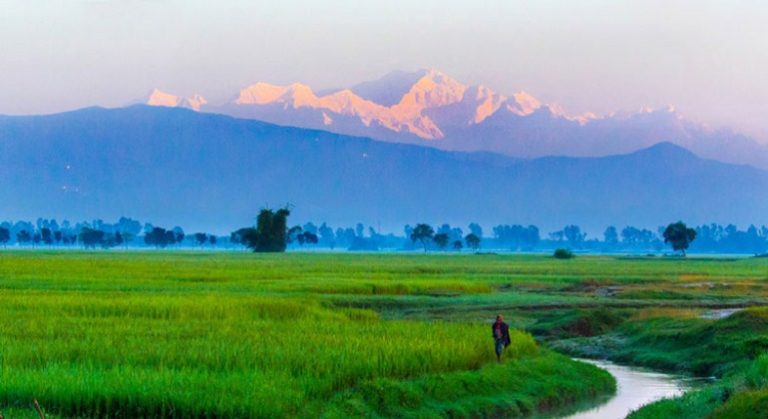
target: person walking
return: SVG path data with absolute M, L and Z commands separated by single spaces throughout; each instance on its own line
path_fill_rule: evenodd
M 502 315 L 498 315 L 495 322 L 492 325 L 492 330 L 495 343 L 495 352 L 497 356 L 497 361 L 501 363 L 501 356 L 506 346 L 510 345 L 511 341 L 509 333 L 509 327 L 503 320 Z

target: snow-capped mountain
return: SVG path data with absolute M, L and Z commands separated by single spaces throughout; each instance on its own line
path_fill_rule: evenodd
M 145 103 L 152 106 L 175 107 L 189 108 L 200 112 L 202 106 L 206 105 L 208 103 L 205 98 L 197 94 L 191 97 L 184 98 L 168 93 L 167 93 L 155 88 L 150 93 L 147 97 Z
M 217 105 L 208 104 L 203 97 L 181 98 L 155 89 L 145 104 L 159 106 L 180 107 L 291 126 L 324 130 L 342 134 L 370 137 L 378 140 L 424 144 L 448 150 L 475 151 L 492 151 L 518 157 L 538 157 L 550 155 L 585 156 L 600 156 L 632 152 L 665 141 L 683 146 L 704 157 L 735 163 L 745 163 L 768 168 L 768 147 L 730 131 L 717 131 L 687 120 L 673 108 L 654 110 L 644 108 L 636 112 L 598 116 L 592 113 L 575 115 L 565 112 L 561 106 L 553 103 L 546 104 L 524 91 L 508 95 L 500 94 L 485 86 L 468 86 L 435 69 L 413 72 L 392 72 L 377 80 L 361 83 L 348 88 L 316 92 L 309 86 L 299 83 L 283 86 L 259 82 L 244 88 L 229 102 Z

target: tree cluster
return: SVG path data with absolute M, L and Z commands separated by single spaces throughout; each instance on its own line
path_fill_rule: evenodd
M 16 245 L 26 247 L 48 246 L 53 247 L 66 247 L 81 246 L 88 249 L 117 247 L 122 246 L 140 246 L 144 245 L 159 248 L 182 244 L 186 236 L 180 227 L 175 227 L 169 230 L 149 224 L 145 224 L 143 229 L 140 222 L 126 217 L 121 217 L 116 223 L 108 223 L 98 219 L 88 222 L 80 222 L 73 224 L 66 220 L 60 223 L 55 220 L 39 219 L 34 223 L 24 221 L 0 223 L 0 246 Z M 203 233 L 197 233 L 205 237 L 205 241 L 212 246 L 218 242 L 216 236 Z M 143 231 L 143 240 L 137 240 Z
M 257 218 L 257 226 L 242 228 L 234 232 L 230 236 L 230 241 L 234 243 L 240 243 L 255 252 L 263 253 L 268 252 L 284 252 L 289 242 L 290 234 L 287 227 L 287 219 L 290 214 L 290 210 L 286 208 L 276 210 L 268 209 L 262 209 Z
M 434 228 L 427 224 L 423 223 L 419 223 L 414 227 L 406 226 L 405 230 L 408 236 L 413 243 L 420 243 L 426 253 L 430 245 L 434 245 L 440 250 L 445 250 L 450 242 L 454 251 L 461 251 L 465 242 L 467 247 L 475 250 L 479 249 L 480 245 L 481 237 L 473 232 L 468 234 L 462 238 L 463 231 L 458 228 L 452 228 L 447 224 L 442 225 L 436 234 Z M 478 230 L 479 226 L 469 229 L 482 234 L 482 230 Z

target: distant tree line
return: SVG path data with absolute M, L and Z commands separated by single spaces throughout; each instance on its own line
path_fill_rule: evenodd
M 26 221 L 8 222 L 0 222 L 0 246 L 37 247 L 82 247 L 87 249 L 125 247 L 150 247 L 159 248 L 187 246 L 216 246 L 218 239 L 216 235 L 204 233 L 194 233 L 192 242 L 180 226 L 167 229 L 147 223 L 142 225 L 139 221 L 122 216 L 116 223 L 108 223 L 99 219 L 88 222 L 71 223 L 67 220 L 60 222 L 54 219 L 39 219 L 34 223 Z
M 286 209 L 262 210 L 256 218 L 256 226 L 241 228 L 225 236 L 201 232 L 188 234 L 180 227 L 163 227 L 123 217 L 113 223 L 97 220 L 75 223 L 40 218 L 35 223 L 26 221 L 0 222 L 0 247 L 79 247 L 92 249 L 101 248 L 197 248 L 201 249 L 230 248 L 250 249 L 256 251 L 282 251 L 288 249 L 320 249 L 363 251 L 389 250 L 455 252 L 498 251 L 547 252 L 559 248 L 566 248 L 576 252 L 657 253 L 676 249 L 674 241 L 665 236 L 666 225 L 653 230 L 632 226 L 608 226 L 599 237 L 590 236 L 578 225 L 567 225 L 560 229 L 543 234 L 536 225 L 502 224 L 491 227 L 488 235 L 478 223 L 471 223 L 464 228 L 446 223 L 434 225 L 419 223 L 405 225 L 400 234 L 380 232 L 377 228 L 360 223 L 349 227 L 334 227 L 325 222 L 319 223 L 308 222 L 291 226 L 288 220 L 291 210 Z M 685 227 L 686 238 L 695 237 L 679 252 L 765 254 L 768 250 L 768 226 L 750 226 L 742 230 L 733 225 L 708 224 L 695 227 Z

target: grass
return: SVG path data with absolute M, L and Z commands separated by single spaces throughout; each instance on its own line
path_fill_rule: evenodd
M 634 413 L 634 417 L 733 417 L 742 413 L 763 412 L 768 363 L 761 355 L 767 347 L 768 292 L 768 259 L 578 257 L 561 261 L 548 256 L 475 255 L 313 254 L 252 255 L 247 253 L 14 251 L 0 253 L 0 374 L 0 410 L 8 417 L 36 417 L 29 404 L 36 397 L 52 417 L 139 417 L 143 416 L 190 417 L 507 417 L 559 411 L 560 407 L 614 391 L 612 377 L 592 366 L 570 360 L 547 349 L 670 370 L 721 377 L 717 383 L 679 398 L 654 403 Z M 501 312 L 514 327 L 534 334 L 543 347 L 524 331 L 515 332 L 504 363 L 496 365 L 487 324 Z M 718 321 L 700 317 L 708 308 L 755 307 Z
M 490 295 L 505 281 L 509 266 L 499 259 L 486 266 L 486 259 L 400 256 L 201 254 L 188 253 L 12 252 L 0 255 L 0 363 L 0 409 L 9 417 L 35 417 L 29 403 L 36 398 L 50 415 L 68 417 L 347 417 L 350 413 L 369 416 L 518 415 L 545 410 L 615 390 L 612 378 L 602 371 L 540 348 L 528 333 L 515 332 L 503 364 L 496 364 L 487 324 L 463 321 L 386 319 L 373 309 L 354 307 L 351 301 L 361 296 L 401 298 L 451 298 Z
M 651 404 L 634 413 L 632 419 L 668 417 L 691 418 L 714 417 L 722 418 L 743 417 L 768 417 L 768 405 L 766 399 L 768 385 L 768 307 L 748 308 L 721 319 L 702 318 L 702 313 L 687 309 L 646 309 L 634 312 L 615 313 L 608 321 L 594 311 L 587 314 L 574 310 L 564 314 L 557 320 L 545 319 L 539 325 L 540 329 L 545 330 L 555 339 L 551 345 L 561 351 L 586 356 L 608 358 L 618 362 L 645 366 L 657 369 L 717 378 L 714 384 L 690 392 L 681 397 Z M 563 333 L 560 324 L 573 325 L 580 320 L 605 326 L 601 333 L 590 336 L 586 334 Z

